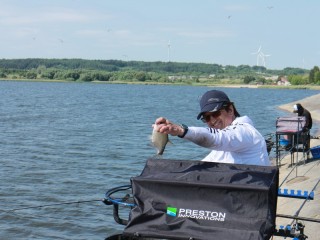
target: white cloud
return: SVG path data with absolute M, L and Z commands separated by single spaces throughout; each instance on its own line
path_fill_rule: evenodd
M 13 10 L 9 8 L 8 11 L 4 10 L 0 10 L 1 17 L 0 21 L 0 25 L 5 25 L 9 26 L 18 25 L 41 24 L 46 23 L 53 23 L 57 24 L 66 23 L 87 23 L 97 21 L 103 21 L 112 18 L 112 16 L 88 10 L 81 10 L 77 11 L 72 9 L 64 8 L 58 8 L 42 9 L 35 12 L 33 10 L 27 9 L 23 10 L 18 8 Z

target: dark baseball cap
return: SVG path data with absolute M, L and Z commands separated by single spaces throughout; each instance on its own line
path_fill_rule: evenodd
M 231 103 L 229 98 L 228 97 L 224 92 L 217 90 L 210 90 L 203 95 L 200 100 L 200 108 L 201 110 L 197 117 L 198 121 L 200 119 L 204 112 L 213 112 L 218 111 L 229 104 L 230 103 Z

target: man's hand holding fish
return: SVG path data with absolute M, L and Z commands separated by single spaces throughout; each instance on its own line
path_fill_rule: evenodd
M 155 123 L 153 126 L 156 131 L 162 133 L 169 134 L 173 136 L 181 136 L 184 134 L 185 130 L 182 126 L 171 123 L 170 121 L 163 117 L 158 117 L 160 118 L 156 119 Z

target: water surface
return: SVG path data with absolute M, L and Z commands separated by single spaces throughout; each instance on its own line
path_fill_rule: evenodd
M 188 125 L 203 126 L 203 122 L 195 120 L 198 113 L 198 97 L 211 88 L 186 86 L 118 85 L 83 83 L 19 82 L 9 81 L 0 81 L 0 162 L 1 166 L 0 201 L 0 239 L 103 239 L 107 236 L 122 230 L 123 227 L 114 223 L 111 214 L 113 209 L 99 201 L 79 204 L 61 205 L 7 212 L 12 209 L 75 201 L 96 200 L 102 199 L 107 189 L 129 183 L 130 177 L 138 175 L 141 171 L 146 160 L 157 152 L 151 147 L 149 140 L 152 130 L 151 125 L 157 117 L 164 116 L 175 122 Z M 275 118 L 289 114 L 278 109 L 277 106 L 316 94 L 320 91 L 308 90 L 285 90 L 238 88 L 220 88 L 228 94 L 240 113 L 251 117 L 259 131 L 264 134 L 275 132 Z M 164 157 L 170 159 L 201 159 L 208 151 L 178 138 L 172 138 L 173 145 L 167 146 Z

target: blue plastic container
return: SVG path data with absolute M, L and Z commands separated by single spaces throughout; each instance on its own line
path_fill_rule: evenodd
M 313 159 L 319 159 L 320 157 L 320 146 L 315 146 L 317 147 L 310 148 L 311 154 L 312 152 Z
M 289 140 L 284 139 L 280 139 L 279 142 L 280 146 L 288 146 L 290 142 Z

